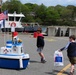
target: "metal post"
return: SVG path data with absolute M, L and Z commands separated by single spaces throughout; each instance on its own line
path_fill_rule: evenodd
M 13 31 L 12 33 L 12 43 L 13 41 Z

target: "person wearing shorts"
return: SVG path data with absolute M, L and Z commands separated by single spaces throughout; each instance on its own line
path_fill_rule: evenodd
M 67 55 L 71 64 L 71 70 L 69 75 L 75 75 L 73 74 L 74 72 L 75 66 L 74 66 L 76 63 L 76 43 L 75 39 L 76 39 L 75 35 L 71 35 L 69 38 L 69 43 L 64 47 L 59 50 L 59 51 L 63 51 L 63 50 L 67 49 Z
M 41 58 L 41 63 L 45 63 L 46 62 L 45 59 L 43 52 L 42 53 L 44 46 L 45 42 L 44 41 L 44 37 L 42 33 L 41 35 L 42 29 L 40 28 L 38 28 L 37 33 L 38 33 L 37 40 L 37 51 Z

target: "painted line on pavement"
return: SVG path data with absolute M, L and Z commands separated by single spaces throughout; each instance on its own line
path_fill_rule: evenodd
M 57 75 L 67 75 L 62 73 L 67 70 L 71 65 L 72 64 L 69 64 L 63 68 Z
M 47 41 L 56 41 L 53 39 L 44 39 Z

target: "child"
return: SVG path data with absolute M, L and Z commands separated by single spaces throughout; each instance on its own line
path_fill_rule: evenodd
M 45 59 L 44 54 L 42 52 L 45 42 L 44 44 L 44 36 L 41 34 L 42 30 L 41 28 L 38 28 L 37 33 L 38 33 L 37 42 L 37 49 L 38 47 L 37 51 L 39 54 L 41 58 L 41 63 L 45 63 L 46 62 Z
M 75 35 L 71 35 L 69 38 L 69 43 L 66 45 L 67 46 L 62 48 L 58 51 L 62 51 L 66 49 L 67 49 L 67 55 L 71 64 L 71 70 L 69 75 L 73 75 L 74 71 L 75 67 L 74 69 L 74 64 L 76 64 L 76 43 L 75 39 L 76 39 Z

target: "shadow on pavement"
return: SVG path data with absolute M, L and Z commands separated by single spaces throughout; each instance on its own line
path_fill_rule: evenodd
M 57 75 L 57 73 L 61 72 L 58 70 L 52 70 L 52 72 L 45 72 L 46 74 Z M 69 73 L 65 71 L 65 72 L 62 73 L 64 74 L 69 74 Z
M 53 73 L 53 72 L 44 72 L 47 74 L 54 75 L 58 75 Z
M 30 60 L 30 63 L 41 63 L 41 62 L 33 60 Z

